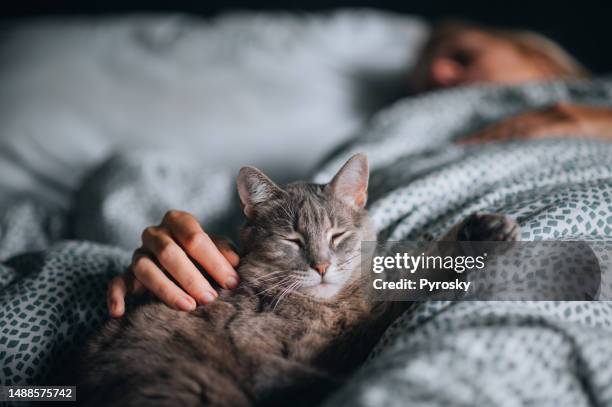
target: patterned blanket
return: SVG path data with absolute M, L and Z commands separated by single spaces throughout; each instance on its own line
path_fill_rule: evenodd
M 466 215 L 479 210 L 508 213 L 520 222 L 523 240 L 553 239 L 611 241 L 612 228 L 612 144 L 589 140 L 555 139 L 458 148 L 449 141 L 504 116 L 562 100 L 595 105 L 612 105 L 612 80 L 589 82 L 532 84 L 520 87 L 475 87 L 443 91 L 400 101 L 375 117 L 350 143 L 321 167 L 314 180 L 326 181 L 353 151 L 367 152 L 371 165 L 370 209 L 381 239 L 429 240 Z M 198 161 L 143 151 L 118 155 L 85 180 L 70 214 L 60 213 L 26 198 L 17 199 L 0 213 L 0 382 L 4 384 L 40 383 L 47 380 L 55 362 L 70 352 L 106 319 L 104 293 L 107 279 L 125 269 L 142 227 L 158 222 L 165 210 L 174 206 L 194 212 L 212 230 L 227 216 L 225 208 L 238 206 L 233 200 L 231 176 L 203 167 Z M 612 405 L 612 303 L 602 302 L 418 302 L 390 328 L 369 361 L 344 388 L 327 401 L 327 405 L 420 405 L 424 406 L 471 405 L 534 405 L 567 406 Z M 604 275 L 604 286 L 610 287 L 609 279 Z
M 368 153 L 372 170 L 370 211 L 378 228 L 379 239 L 402 240 L 430 240 L 467 215 L 477 211 L 506 213 L 516 219 L 521 227 L 521 240 L 591 240 L 606 249 L 597 256 L 609 256 L 612 237 L 612 144 L 590 140 L 552 139 L 458 148 L 448 142 L 509 114 L 545 106 L 557 101 L 599 105 L 612 105 L 612 81 L 603 80 L 595 84 L 575 83 L 551 83 L 512 88 L 476 88 L 452 90 L 400 102 L 379 115 L 367 129 L 329 163 L 315 178 L 322 182 L 346 158 L 358 150 Z M 414 304 L 387 332 L 367 363 L 346 386 L 327 402 L 327 406 L 475 406 L 612 406 L 612 302 L 571 302 L 466 301 L 462 302 L 427 302 Z M 610 270 L 603 269 L 601 290 L 608 299 L 612 289 Z

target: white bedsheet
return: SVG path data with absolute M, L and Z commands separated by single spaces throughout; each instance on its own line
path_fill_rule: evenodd
M 243 164 L 259 165 L 278 180 L 303 177 L 325 152 L 352 133 L 393 88 L 399 88 L 427 29 L 419 19 L 367 10 L 344 10 L 325 15 L 309 15 L 236 13 L 209 20 L 181 15 L 120 17 L 100 19 L 26 21 L 4 27 L 0 47 L 0 203 L 19 193 L 35 194 L 47 201 L 67 206 L 72 191 L 87 170 L 116 150 L 139 148 L 175 148 L 194 153 L 211 166 L 235 171 Z

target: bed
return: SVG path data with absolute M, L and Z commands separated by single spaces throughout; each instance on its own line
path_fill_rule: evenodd
M 58 364 L 106 319 L 104 292 L 108 279 L 126 269 L 142 227 L 157 222 L 168 207 L 190 210 L 210 229 L 235 224 L 233 178 L 240 164 L 257 164 L 277 179 L 305 177 L 324 183 L 353 152 L 366 152 L 371 163 L 370 208 L 380 239 L 429 240 L 463 217 L 477 211 L 502 212 L 518 219 L 522 240 L 586 240 L 606 243 L 612 238 L 612 145 L 600 141 L 565 138 L 464 147 L 452 141 L 504 116 L 561 101 L 612 106 L 612 80 L 536 83 L 515 87 L 482 86 L 444 90 L 417 97 L 401 97 L 403 79 L 428 28 L 420 19 L 361 10 L 338 12 L 330 15 L 234 14 L 207 21 L 178 16 L 61 23 L 38 22 L 12 28 L 2 50 L 5 67 L 0 75 L 8 85 L 0 109 L 2 128 L 2 209 L 0 220 L 0 380 L 4 384 L 46 383 L 58 370 Z M 600 302 L 428 301 L 416 303 L 388 329 L 366 364 L 325 405 L 369 406 L 414 404 L 419 406 L 478 405 L 548 405 L 555 406 L 612 405 L 612 323 L 611 280 L 604 266 Z M 27 52 L 20 46 L 24 41 L 39 44 Z M 342 142 L 343 146 L 330 155 L 328 150 Z M 296 77 L 307 66 L 308 78 Z M 170 149 L 169 142 L 188 148 Z

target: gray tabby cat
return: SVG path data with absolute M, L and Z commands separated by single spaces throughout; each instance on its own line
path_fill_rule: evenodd
M 241 204 L 247 221 L 241 232 L 241 241 L 244 251 L 239 270 L 241 285 L 233 291 L 222 291 L 217 301 L 188 313 L 174 310 L 156 301 L 139 307 L 121 319 L 110 321 L 88 345 L 80 367 L 79 399 L 87 405 L 240 406 L 285 404 L 287 397 L 309 403 L 320 399 L 331 390 L 364 359 L 384 330 L 402 309 L 386 303 L 368 301 L 359 284 L 359 274 L 361 241 L 374 241 L 376 237 L 365 208 L 367 198 L 368 168 L 366 156 L 359 154 L 352 157 L 326 186 L 296 182 L 280 188 L 253 166 L 242 168 L 237 181 Z M 450 241 L 466 234 L 464 225 L 471 224 L 469 232 L 473 235 L 484 226 L 483 240 L 501 230 L 499 223 L 491 231 L 482 220 L 472 219 L 454 228 L 445 238 Z M 511 230 L 502 221 L 503 230 Z

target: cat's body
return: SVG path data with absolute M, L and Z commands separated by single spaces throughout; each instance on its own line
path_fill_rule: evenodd
M 243 406 L 257 404 L 274 405 L 284 394 L 316 401 L 362 361 L 393 317 L 388 311 L 382 315 L 383 303 L 375 307 L 363 297 L 359 283 L 348 285 L 333 301 L 320 302 L 304 297 L 292 296 L 277 305 L 273 295 L 260 294 L 261 288 L 242 286 L 232 291 L 222 291 L 218 301 L 189 313 L 174 310 L 160 303 L 147 304 L 120 320 L 111 322 L 89 347 L 87 380 L 81 382 L 80 392 L 99 405 L 139 405 L 145 402 L 157 405 L 180 405 Z
M 328 185 L 296 183 L 281 189 L 256 169 L 242 169 L 238 181 L 238 188 L 247 222 L 240 235 L 244 251 L 239 270 L 242 284 L 235 290 L 222 292 L 215 302 L 189 313 L 173 310 L 160 303 L 149 303 L 138 308 L 119 320 L 110 321 L 88 345 L 79 370 L 79 400 L 88 405 L 239 406 L 262 405 L 286 405 L 286 397 L 308 403 L 318 400 L 332 389 L 365 358 L 384 330 L 402 309 L 401 304 L 368 301 L 360 280 L 361 241 L 374 241 L 376 237 L 365 209 L 368 173 L 366 157 L 359 155 L 351 158 Z M 497 222 L 494 229 L 485 228 L 484 238 L 502 230 L 510 230 L 505 222 Z M 454 240 L 464 232 L 460 224 L 445 236 L 445 240 Z M 469 227 L 474 231 L 484 223 L 480 220 Z

